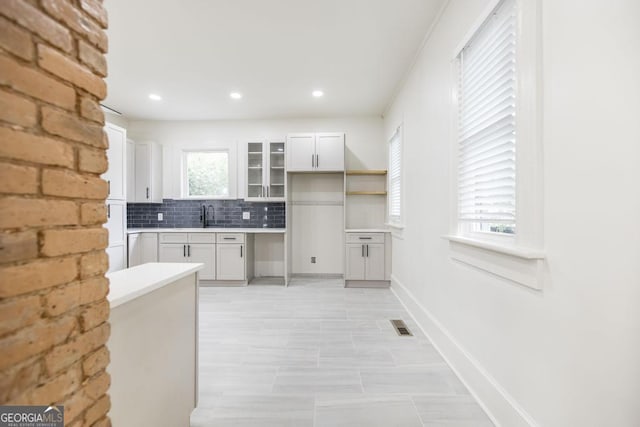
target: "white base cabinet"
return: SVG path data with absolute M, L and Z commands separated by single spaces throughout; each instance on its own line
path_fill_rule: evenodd
M 233 244 L 217 244 L 216 263 L 217 267 L 216 280 L 245 280 L 245 257 L 246 253 L 244 244 L 238 243 Z
M 158 262 L 158 237 L 157 233 L 134 233 L 128 235 L 128 268 L 143 264 L 153 262 Z
M 244 233 L 214 233 L 205 232 L 201 233 L 159 233 L 158 244 L 158 262 L 191 262 L 204 264 L 204 268 L 198 272 L 200 281 L 221 282 L 233 282 L 229 284 L 245 284 L 252 274 L 253 269 L 247 267 L 247 259 L 251 260 L 251 256 L 247 252 L 247 239 Z
M 388 286 L 390 279 L 390 243 L 386 233 L 346 233 L 345 270 L 345 286 L 358 286 L 377 285 Z
M 204 264 L 204 268 L 199 271 L 199 280 L 215 280 L 215 233 L 160 233 L 159 237 L 158 256 L 159 262 L 185 262 L 200 263 Z
M 245 234 L 239 233 L 218 233 L 216 237 L 217 246 L 216 250 L 216 262 L 217 268 L 216 275 L 216 279 L 220 281 L 243 281 L 247 279 L 246 270 L 247 262 L 246 264 L 247 254 L 245 240 Z

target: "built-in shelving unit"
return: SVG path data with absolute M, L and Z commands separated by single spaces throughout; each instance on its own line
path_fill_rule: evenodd
M 362 175 L 360 176 L 369 175 L 385 175 L 387 174 L 387 170 L 348 170 L 344 173 L 346 173 L 346 175 Z
M 348 177 L 354 177 L 350 180 L 346 180 L 345 193 L 348 196 L 356 195 L 375 196 L 387 196 L 386 185 L 386 180 L 387 170 L 346 170 L 344 174 Z
M 347 190 L 346 195 L 375 195 L 386 196 L 388 192 L 384 191 L 348 191 Z

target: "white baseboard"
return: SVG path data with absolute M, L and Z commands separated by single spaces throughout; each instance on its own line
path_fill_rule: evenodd
M 391 275 L 391 289 L 417 324 L 429 339 L 437 350 L 468 389 L 496 426 L 515 427 L 537 427 L 538 425 L 533 419 L 518 403 L 486 370 L 472 355 L 467 352 L 447 330 L 427 309 L 420 304 L 414 296 L 396 277 Z

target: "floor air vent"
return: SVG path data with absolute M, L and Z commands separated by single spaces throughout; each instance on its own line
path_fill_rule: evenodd
M 403 336 L 411 336 L 413 335 L 406 325 L 403 320 L 391 320 L 391 323 L 398 334 L 398 335 Z

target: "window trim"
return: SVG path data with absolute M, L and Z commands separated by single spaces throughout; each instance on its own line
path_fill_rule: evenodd
M 230 150 L 226 148 L 183 148 L 181 151 L 181 172 L 180 177 L 181 181 L 180 185 L 181 195 L 181 199 L 192 200 L 224 200 L 235 199 L 232 194 L 232 184 L 231 180 L 232 176 L 232 170 L 231 166 L 232 158 Z M 187 159 L 189 153 L 227 153 L 228 171 L 228 195 L 224 196 L 205 195 L 191 196 L 188 193 Z
M 387 144 L 388 148 L 389 169 L 387 176 L 387 186 L 388 190 L 387 201 L 387 213 L 386 211 L 387 220 L 386 225 L 397 229 L 404 229 L 404 171 L 403 164 L 404 150 L 403 137 L 404 139 L 403 130 L 403 125 L 401 122 L 395 129 L 395 130 L 389 139 Z M 391 203 L 390 204 L 391 196 L 391 143 L 397 135 L 400 148 L 400 192 L 399 196 L 400 200 L 400 214 L 397 218 L 390 215 Z
M 464 229 L 458 218 L 458 127 L 457 85 L 459 68 L 458 61 L 459 54 L 502 0 L 492 0 L 482 12 L 453 52 L 451 58 L 451 126 L 450 130 L 451 150 L 451 181 L 450 232 L 443 237 L 450 241 L 451 257 L 462 262 L 536 289 L 541 289 L 541 276 L 521 281 L 519 274 L 505 274 L 499 267 L 500 256 L 515 257 L 530 263 L 537 263 L 544 259 L 543 216 L 542 97 L 542 73 L 541 0 L 516 0 L 517 40 L 516 100 L 516 133 L 516 231 L 515 235 L 506 235 L 499 233 L 472 232 Z M 465 246 L 472 252 L 477 251 L 477 263 L 467 253 L 458 257 L 456 248 Z M 488 262 L 481 252 L 488 248 L 497 258 Z M 540 268 L 532 268 L 534 276 L 542 274 Z M 525 255 L 536 254 L 533 258 Z

